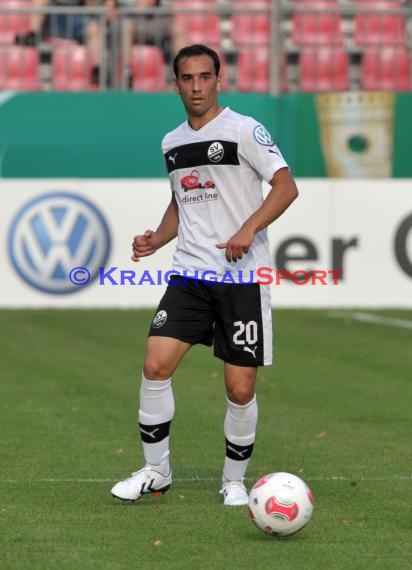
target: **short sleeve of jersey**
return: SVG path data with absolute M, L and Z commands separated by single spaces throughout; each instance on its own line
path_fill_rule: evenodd
M 288 166 L 280 151 L 274 142 L 270 134 L 264 126 L 251 118 L 248 118 L 241 124 L 239 136 L 239 153 L 265 181 L 270 182 L 275 172 Z

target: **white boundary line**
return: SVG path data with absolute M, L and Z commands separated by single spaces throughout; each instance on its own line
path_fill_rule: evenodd
M 357 476 L 347 477 L 349 476 L 307 476 L 301 475 L 306 481 L 333 482 L 358 482 L 399 481 L 397 482 L 408 481 L 412 481 L 412 474 L 410 475 L 396 475 L 379 477 Z M 66 479 L 62 478 L 42 478 L 38 479 L 0 479 L 0 485 L 7 484 L 22 484 L 39 483 L 52 484 L 83 483 L 87 484 L 102 483 L 115 483 L 119 479 L 99 478 L 77 478 L 79 479 L 69 478 Z M 191 483 L 196 482 L 200 483 L 211 482 L 220 482 L 221 478 L 211 477 L 190 477 L 188 478 L 174 478 L 172 482 L 181 483 Z
M 400 319 L 385 317 L 363 312 L 350 312 L 346 313 L 342 312 L 330 312 L 328 316 L 335 318 L 350 318 L 356 321 L 387 326 L 394 326 L 400 328 L 412 329 L 412 321 L 404 319 Z

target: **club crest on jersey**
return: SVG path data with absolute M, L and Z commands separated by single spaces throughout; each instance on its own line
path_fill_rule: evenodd
M 253 132 L 255 140 L 260 144 L 266 146 L 271 146 L 275 145 L 270 134 L 262 125 L 257 125 L 259 126 L 256 126 Z
M 221 143 L 216 141 L 211 144 L 208 149 L 207 154 L 209 160 L 214 163 L 220 162 L 222 160 L 224 153 L 224 149 Z
M 152 325 L 154 329 L 158 329 L 164 325 L 167 319 L 167 313 L 165 310 L 161 310 L 159 311 L 158 311 L 153 320 L 153 321 Z

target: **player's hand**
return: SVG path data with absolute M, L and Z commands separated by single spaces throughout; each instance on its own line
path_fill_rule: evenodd
M 151 255 L 155 253 L 159 246 L 157 238 L 156 233 L 151 230 L 146 230 L 144 234 L 135 236 L 132 243 L 132 249 L 133 253 L 131 257 L 132 261 L 137 262 L 143 257 Z
M 248 253 L 250 247 L 253 241 L 254 237 L 254 233 L 249 230 L 244 227 L 232 236 L 227 242 L 216 244 L 217 249 L 225 249 L 226 258 L 228 262 L 235 262 L 238 260 L 242 259 L 243 255 Z

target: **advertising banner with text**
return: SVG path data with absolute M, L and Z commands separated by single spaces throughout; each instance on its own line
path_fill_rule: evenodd
M 138 263 L 131 262 L 131 244 L 134 235 L 157 227 L 171 196 L 167 179 L 94 180 L 10 179 L 1 183 L 0 236 L 0 307 L 68 307 L 135 308 L 156 306 L 172 272 L 173 242 Z M 257 278 L 262 285 L 271 287 L 273 307 L 389 307 L 412 308 L 412 184 L 411 180 L 323 179 L 297 179 L 300 197 L 269 229 L 272 257 L 272 266 L 259 268 Z M 214 280 L 213 268 L 203 278 Z M 238 273 L 240 267 L 233 263 L 233 273 Z M 240 277 L 245 282 L 251 279 L 250 274 Z M 231 276 L 227 275 L 224 282 L 231 282 Z

